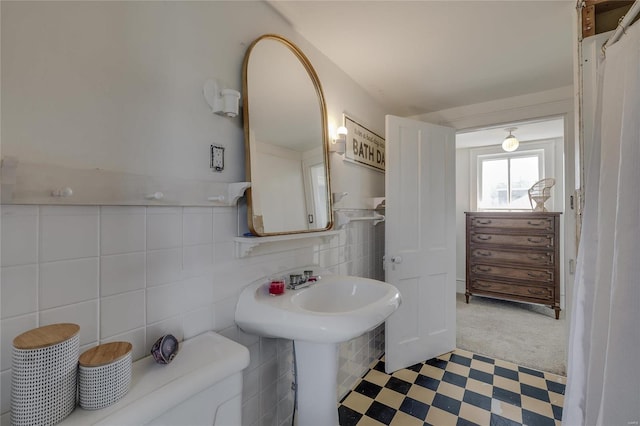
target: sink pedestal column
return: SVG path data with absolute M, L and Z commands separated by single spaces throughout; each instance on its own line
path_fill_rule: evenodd
M 297 371 L 297 388 L 298 408 L 296 416 L 298 426 L 338 426 L 337 393 L 338 351 L 338 343 L 314 343 L 295 340 L 295 359 Z

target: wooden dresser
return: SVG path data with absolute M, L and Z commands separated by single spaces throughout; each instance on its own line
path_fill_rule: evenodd
M 555 310 L 555 318 L 559 318 L 560 308 L 559 217 L 561 213 L 553 212 L 466 212 L 466 302 L 469 303 L 469 295 L 478 295 L 546 305 Z

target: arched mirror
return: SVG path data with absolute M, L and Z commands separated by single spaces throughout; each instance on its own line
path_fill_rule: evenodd
M 298 47 L 281 36 L 268 34 L 260 37 L 248 48 L 243 64 L 244 120 L 247 179 L 252 185 L 248 192 L 248 221 L 250 230 L 256 235 L 264 236 L 327 230 L 332 224 L 329 172 L 326 109 L 323 93 L 317 74 L 307 58 Z

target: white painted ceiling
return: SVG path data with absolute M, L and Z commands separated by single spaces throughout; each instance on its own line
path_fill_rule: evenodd
M 560 117 L 544 120 L 538 120 L 527 122 L 511 123 L 506 126 L 500 126 L 466 132 L 458 132 L 456 135 L 456 148 L 469 148 L 492 145 L 499 145 L 509 135 L 508 128 L 514 129 L 513 133 L 521 142 L 534 141 L 556 138 L 564 136 L 564 119 Z
M 381 104 L 387 113 L 403 116 L 409 116 L 572 85 L 572 33 L 576 21 L 575 0 L 437 1 L 362 0 L 352 1 L 308 0 L 286 1 L 267 0 L 298 32 L 349 75 Z

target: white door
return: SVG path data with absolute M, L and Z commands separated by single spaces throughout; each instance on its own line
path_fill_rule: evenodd
M 392 372 L 453 350 L 456 346 L 455 277 L 456 252 L 455 245 L 455 130 L 450 128 L 388 115 L 386 119 L 386 190 L 385 259 L 386 281 L 396 286 L 402 295 L 402 304 L 386 321 L 386 371 Z

